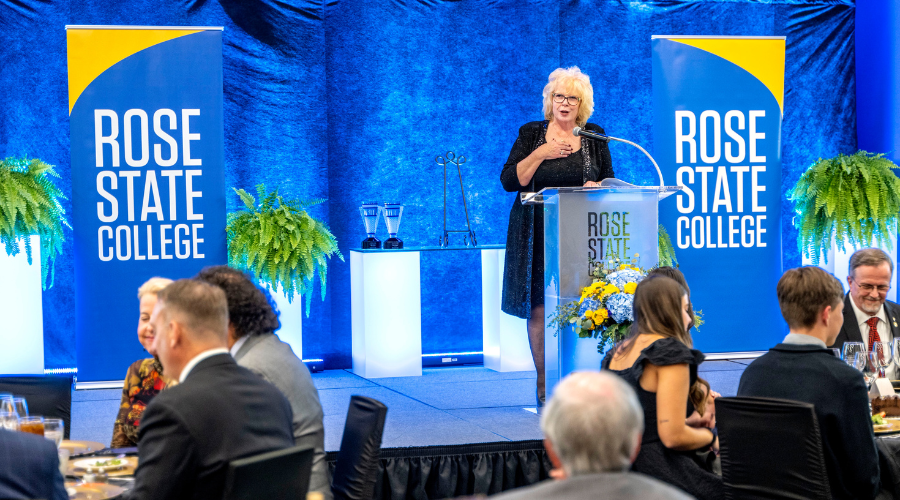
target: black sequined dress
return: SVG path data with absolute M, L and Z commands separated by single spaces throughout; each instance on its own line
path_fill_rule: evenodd
M 724 498 L 724 487 L 722 478 L 700 466 L 693 451 L 677 451 L 664 447 L 658 432 L 656 393 L 644 390 L 639 383 L 644 371 L 645 363 L 660 366 L 688 363 L 690 373 L 689 383 L 693 384 L 697 379 L 697 367 L 704 360 L 704 356 L 700 351 L 689 348 L 677 339 L 665 338 L 654 342 L 643 350 L 632 366 L 623 370 L 608 370 L 615 349 L 610 349 L 601 364 L 601 368 L 616 374 L 626 381 L 636 392 L 643 409 L 645 426 L 640 451 L 632 467 L 633 471 L 639 472 L 673 485 L 702 500 Z M 686 417 L 693 413 L 695 407 L 688 400 Z
M 517 196 L 511 208 L 507 236 L 507 248 L 503 282 L 502 311 L 521 318 L 529 318 L 533 307 L 544 304 L 544 257 L 543 206 L 523 206 Z M 548 121 L 526 123 L 520 128 L 519 135 L 501 172 L 501 182 L 505 190 L 535 192 L 548 187 L 562 187 L 581 186 L 588 181 L 598 182 L 605 178 L 614 177 L 611 158 L 607 145 L 586 139 L 582 140 L 580 149 L 567 157 L 544 161 L 538 168 L 529 184 L 525 187 L 519 184 L 516 170 L 519 163 L 545 142 Z M 604 134 L 603 128 L 589 122 L 583 129 Z

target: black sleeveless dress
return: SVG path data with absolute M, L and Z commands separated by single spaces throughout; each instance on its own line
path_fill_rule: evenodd
M 677 339 L 665 338 L 656 341 L 644 349 L 631 367 L 621 370 L 610 370 L 609 368 L 615 349 L 610 349 L 600 367 L 622 377 L 636 392 L 643 408 L 645 427 L 640 451 L 631 469 L 676 486 L 700 500 L 724 498 L 724 487 L 722 478 L 702 468 L 694 458 L 696 454 L 692 451 L 678 451 L 669 449 L 664 446 L 658 434 L 656 394 L 643 389 L 639 382 L 644 370 L 645 363 L 661 366 L 688 363 L 690 372 L 690 385 L 697 381 L 697 367 L 706 358 L 700 351 L 689 348 Z M 688 401 L 686 417 L 694 412 L 694 406 Z

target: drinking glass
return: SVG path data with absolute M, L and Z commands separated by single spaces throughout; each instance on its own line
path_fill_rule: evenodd
M 40 416 L 28 416 L 20 418 L 20 431 L 37 435 L 44 436 L 44 419 Z
M 866 345 L 862 342 L 845 342 L 843 346 L 842 358 L 846 363 L 850 364 L 854 361 L 854 357 L 855 353 L 860 352 L 866 352 Z
M 28 410 L 27 403 L 25 398 L 15 397 L 12 399 L 14 407 L 14 411 L 18 414 L 20 418 L 29 416 Z
M 13 401 L 13 397 L 10 395 L 5 395 L 0 398 L 0 411 L 4 411 L 8 412 L 15 413 L 15 407 Z
M 64 423 L 62 419 L 52 418 L 44 418 L 44 437 L 54 442 L 58 449 L 64 437 Z
M 861 372 L 867 385 L 867 389 L 871 387 L 871 385 L 874 380 L 874 368 L 869 361 L 869 353 L 866 351 L 852 353 L 853 355 L 848 364 Z
M 873 360 L 878 371 L 878 378 L 885 378 L 885 369 L 893 363 L 893 355 L 891 349 L 891 344 L 887 342 L 878 341 L 880 342 L 874 342 L 872 346 Z
M 19 420 L 18 416 L 15 412 L 7 411 L 0 410 L 0 428 L 2 428 L 13 431 L 19 431 Z

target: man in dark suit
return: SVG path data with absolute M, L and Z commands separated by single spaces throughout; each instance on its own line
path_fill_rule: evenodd
M 56 447 L 52 441 L 30 434 L 11 431 L 0 428 L 0 498 L 39 498 L 51 500 L 65 500 L 69 498 L 64 486 L 63 478 L 59 470 L 59 462 Z
M 864 342 L 867 350 L 871 350 L 872 342 L 878 341 L 889 342 L 900 337 L 900 304 L 885 300 L 891 286 L 893 264 L 889 255 L 877 248 L 865 248 L 857 251 L 850 257 L 848 282 L 849 292 L 844 298 L 843 325 L 836 339 L 831 347 L 842 349 L 845 342 Z M 887 369 L 886 375 L 891 379 L 898 379 L 898 367 L 893 365 Z
M 233 460 L 293 446 L 291 427 L 292 415 L 288 401 L 276 388 L 248 370 L 237 365 L 226 349 L 228 321 L 226 298 L 221 289 L 203 282 L 192 280 L 178 280 L 158 293 L 157 304 L 150 321 L 155 336 L 152 347 L 168 375 L 179 380 L 179 384 L 160 393 L 147 407 L 141 419 L 138 439 L 139 463 L 130 499 L 222 499 L 227 465 Z
M 638 452 L 644 425 L 642 408 L 634 391 L 619 377 L 606 372 L 580 372 L 569 375 L 558 384 L 541 417 L 541 427 L 545 436 L 545 447 L 555 470 L 550 474 L 554 478 L 533 486 L 512 490 L 494 497 L 499 500 L 590 499 L 645 500 L 685 500 L 693 498 L 680 490 L 650 477 L 628 471 Z
M 331 500 L 332 494 L 325 458 L 323 413 L 317 390 L 307 367 L 295 354 L 289 345 L 281 341 L 274 331 L 281 327 L 277 314 L 263 291 L 246 274 L 227 266 L 212 266 L 202 270 L 196 278 L 217 286 L 225 292 L 228 303 L 229 313 L 228 345 L 232 355 L 239 365 L 249 369 L 271 383 L 283 393 L 290 403 L 293 414 L 293 433 L 296 444 L 312 447 L 314 452 L 309 491 L 321 493 L 324 500 Z
M 748 366 L 742 375 L 737 396 L 777 398 L 806 402 L 814 405 L 823 446 L 824 457 L 832 495 L 836 499 L 872 500 L 878 492 L 880 483 L 879 462 L 869 410 L 867 389 L 861 373 L 838 359 L 826 346 L 834 343 L 843 323 L 843 290 L 838 280 L 819 267 L 801 267 L 786 271 L 777 284 L 777 294 L 782 314 L 791 330 L 784 340 Z

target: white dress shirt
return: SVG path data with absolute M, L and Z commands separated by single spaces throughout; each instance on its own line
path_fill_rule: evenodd
M 235 341 L 233 345 L 230 350 L 230 354 L 235 358 L 240 349 L 248 339 L 250 335 L 244 335 Z
M 184 367 L 179 378 L 179 383 L 183 383 L 189 374 L 196 365 L 207 358 L 220 354 L 228 354 L 229 350 L 223 347 L 221 348 L 216 348 L 207 350 L 202 352 L 190 360 Z
M 871 350 L 872 346 L 869 342 L 869 326 L 867 322 L 872 316 L 860 309 L 856 304 L 852 297 L 850 297 L 850 304 L 853 309 L 862 338 L 867 350 Z M 881 341 L 890 344 L 892 340 L 892 335 L 883 303 L 875 315 L 879 319 L 875 326 Z M 893 363 L 885 369 L 885 374 L 889 379 L 894 380 L 898 379 L 898 367 Z

